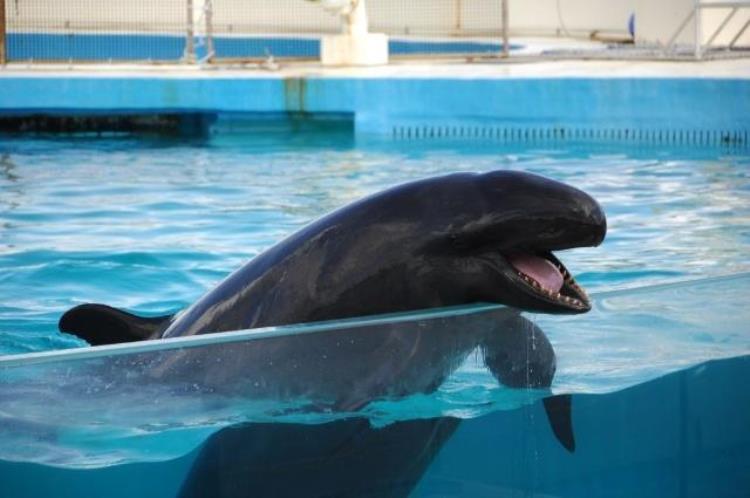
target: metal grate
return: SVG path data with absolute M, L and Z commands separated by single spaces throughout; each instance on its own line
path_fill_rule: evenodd
M 274 0 L 212 0 L 212 30 L 214 54 L 213 60 L 230 59 L 258 59 L 272 56 L 276 58 L 318 58 L 320 51 L 320 34 L 339 32 L 339 18 L 330 14 L 314 3 L 306 1 Z
M 315 1 L 290 0 L 136 0 L 129 2 L 106 0 L 0 0 L 0 6 L 5 5 L 6 61 L 41 62 L 113 62 L 122 61 L 185 62 L 241 59 L 290 58 L 317 59 L 320 53 L 320 36 L 342 31 L 338 15 L 325 10 Z M 388 33 L 392 38 L 390 49 L 392 56 L 501 54 L 502 25 L 501 2 L 484 0 L 367 0 L 371 31 Z
M 50 115 L 42 113 L 17 116 L 0 116 L 0 133 L 6 134 L 39 135 L 56 135 L 97 136 L 158 135 L 162 136 L 203 135 L 216 118 L 214 115 L 202 113 L 162 113 L 102 114 Z
M 524 127 L 440 125 L 399 125 L 391 127 L 391 137 L 398 140 L 430 140 L 463 139 L 493 140 L 515 142 L 597 141 L 610 142 L 627 142 L 676 145 L 721 145 L 746 147 L 750 146 L 750 133 L 747 129 L 733 130 L 679 129 L 602 128 L 594 127 L 569 128 L 565 127 Z
M 368 0 L 370 24 L 373 31 L 383 32 L 395 37 L 422 36 L 450 37 L 501 36 L 502 18 L 501 1 L 492 2 L 471 0 L 444 0 L 374 1 Z
M 501 2 L 461 0 L 412 0 L 408 2 L 392 0 L 368 0 L 367 7 L 371 31 L 385 33 L 392 37 L 388 49 L 392 57 L 426 55 L 500 54 L 503 48 L 500 42 L 502 29 Z M 341 25 L 338 16 L 324 10 L 315 2 L 305 2 L 298 0 L 256 0 L 252 2 L 237 0 L 212 0 L 212 25 L 215 51 L 213 60 L 234 59 L 254 59 L 272 56 L 276 58 L 318 58 L 320 53 L 320 35 L 341 32 Z
M 99 0 L 6 0 L 6 48 L 8 61 L 50 61 L 179 60 L 185 52 L 186 30 L 186 11 L 185 0 L 169 0 L 130 2 L 107 2 Z

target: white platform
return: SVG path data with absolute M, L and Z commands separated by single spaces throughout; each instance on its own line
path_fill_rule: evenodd
M 388 64 L 389 57 L 388 50 L 388 36 L 381 33 L 324 35 L 321 40 L 321 61 L 324 66 L 374 66 Z

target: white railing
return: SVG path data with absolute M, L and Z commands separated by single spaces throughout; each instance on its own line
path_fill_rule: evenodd
M 724 30 L 740 9 L 746 8 L 750 8 L 750 0 L 744 0 L 725 1 L 715 2 L 710 2 L 699 0 L 695 0 L 694 6 L 669 40 L 664 48 L 664 53 L 669 53 L 675 50 L 677 40 L 691 22 L 693 22 L 694 31 L 693 35 L 694 39 L 694 54 L 697 59 L 702 58 L 704 53 L 708 50 Z M 702 11 L 709 9 L 726 9 L 729 8 L 729 12 L 705 43 L 703 41 L 703 32 Z M 736 31 L 735 35 L 726 46 L 726 50 L 732 50 L 743 35 L 750 26 L 750 18 Z

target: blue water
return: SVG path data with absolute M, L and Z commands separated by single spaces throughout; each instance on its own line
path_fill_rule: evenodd
M 178 61 L 184 56 L 185 36 L 163 35 L 110 34 L 72 34 L 10 33 L 7 37 L 7 47 L 8 59 L 17 61 L 32 60 L 167 60 Z M 295 57 L 318 58 L 320 53 L 320 39 L 296 37 L 290 38 L 235 37 L 217 36 L 213 40 L 216 57 L 241 58 L 263 58 L 270 55 L 277 57 Z M 392 38 L 389 42 L 389 52 L 393 55 L 426 54 L 499 54 L 502 50 L 502 43 L 488 42 L 397 40 Z M 200 59 L 208 54 L 204 38 L 197 37 L 195 41 L 196 56 Z M 513 50 L 519 47 L 511 46 Z
M 319 215 L 369 193 L 411 179 L 459 170 L 482 171 L 503 168 L 531 171 L 576 185 L 598 198 L 608 215 L 609 233 L 602 247 L 564 252 L 561 257 L 583 286 L 598 296 L 595 309 L 584 317 L 532 317 L 551 339 L 559 358 L 553 393 L 574 393 L 574 419 L 579 446 L 575 455 L 566 453 L 551 434 L 539 400 L 545 393 L 500 389 L 473 355 L 434 394 L 373 403 L 363 413 L 370 425 L 279 410 L 279 406 L 237 405 L 202 396 L 173 398 L 145 389 L 136 396 L 126 381 L 113 388 L 72 365 L 19 370 L 7 386 L 21 391 L 0 390 L 0 477 L 11 496 L 126 496 L 175 496 L 186 481 L 200 490 L 208 471 L 198 464 L 222 444 L 203 443 L 207 436 L 226 426 L 247 421 L 252 440 L 246 465 L 275 462 L 271 449 L 284 441 L 330 442 L 329 428 L 347 442 L 316 458 L 315 473 L 325 475 L 357 460 L 336 459 L 363 449 L 371 455 L 372 479 L 352 471 L 367 486 L 394 482 L 374 471 L 387 466 L 368 441 L 372 439 L 398 453 L 424 444 L 425 453 L 438 452 L 435 461 L 417 476 L 416 496 L 633 496 L 748 496 L 750 396 L 740 380 L 748 375 L 750 337 L 744 296 L 750 291 L 750 277 L 711 279 L 750 270 L 750 158 L 748 151 L 565 143 L 501 143 L 489 141 L 356 141 L 348 130 L 303 131 L 270 123 L 261 130 L 222 131 L 202 140 L 119 137 L 0 138 L 0 355 L 82 346 L 82 341 L 55 331 L 60 313 L 80 302 L 98 301 L 146 314 L 167 314 L 183 308 L 246 260 Z M 331 488 L 317 488 L 303 463 L 277 462 L 286 472 L 261 472 L 268 489 L 297 482 L 301 489 L 331 494 Z M 612 291 L 679 282 L 697 278 L 701 283 L 618 292 Z M 454 433 L 422 440 L 420 434 L 438 434 L 446 424 Z M 114 362 L 124 379 L 128 379 L 128 362 Z M 49 418 L 49 406 L 56 406 L 56 417 Z M 130 482 L 111 491 L 110 484 Z
M 63 310 L 82 302 L 97 301 L 147 314 L 166 314 L 184 307 L 248 259 L 321 214 L 367 194 L 407 180 L 460 170 L 485 171 L 501 168 L 522 169 L 565 181 L 586 190 L 601 202 L 608 216 L 609 232 L 601 248 L 572 250 L 562 259 L 590 291 L 673 281 L 687 277 L 727 274 L 750 269 L 747 247 L 750 240 L 750 157 L 746 154 L 714 150 L 609 147 L 509 145 L 480 141 L 355 143 L 348 131 L 318 133 L 269 128 L 265 133 L 227 133 L 196 141 L 116 138 L 1 139 L 0 151 L 0 353 L 28 352 L 79 345 L 79 341 L 56 333 L 56 322 Z
M 502 323 L 506 308 L 485 305 L 372 318 L 345 320 L 320 326 L 302 325 L 273 330 L 237 331 L 225 336 L 232 342 L 214 343 L 223 334 L 141 344 L 137 352 L 108 348 L 80 348 L 51 354 L 6 356 L 0 364 L 0 460 L 28 462 L 71 468 L 88 468 L 172 460 L 191 452 L 215 431 L 233 424 L 336 424 L 355 415 L 344 410 L 308 409 L 334 399 L 368 402 L 356 410 L 356 417 L 365 417 L 373 428 L 381 429 L 397 423 L 446 417 L 469 419 L 485 417 L 499 411 L 515 411 L 552 394 L 607 395 L 657 380 L 666 374 L 714 360 L 750 355 L 750 313 L 741 297 L 750 292 L 750 273 L 594 294 L 594 309 L 585 316 L 526 315 L 552 344 L 557 354 L 557 369 L 551 389 L 510 389 L 498 383 L 481 358 L 485 347 L 499 353 L 508 347 L 478 346 L 474 331 L 490 329 L 495 336 L 518 334 L 518 329 L 493 324 Z M 423 393 L 422 389 L 443 378 L 435 392 Z M 212 341 L 196 347 L 186 347 L 194 339 Z M 529 346 L 536 349 L 543 339 L 534 339 Z M 56 406 L 54 419 L 49 418 L 50 405 Z M 240 376 L 232 366 L 242 364 Z

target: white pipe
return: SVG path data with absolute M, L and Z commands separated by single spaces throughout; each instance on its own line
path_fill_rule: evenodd
M 351 10 L 348 14 L 344 14 L 343 33 L 353 36 L 358 36 L 367 35 L 369 30 L 369 23 L 365 4 L 365 0 L 353 0 Z
M 702 21 L 701 0 L 695 0 L 694 5 L 695 18 L 694 19 L 695 24 L 694 27 L 694 35 L 695 39 L 694 52 L 694 57 L 697 59 L 701 59 L 702 55 Z

